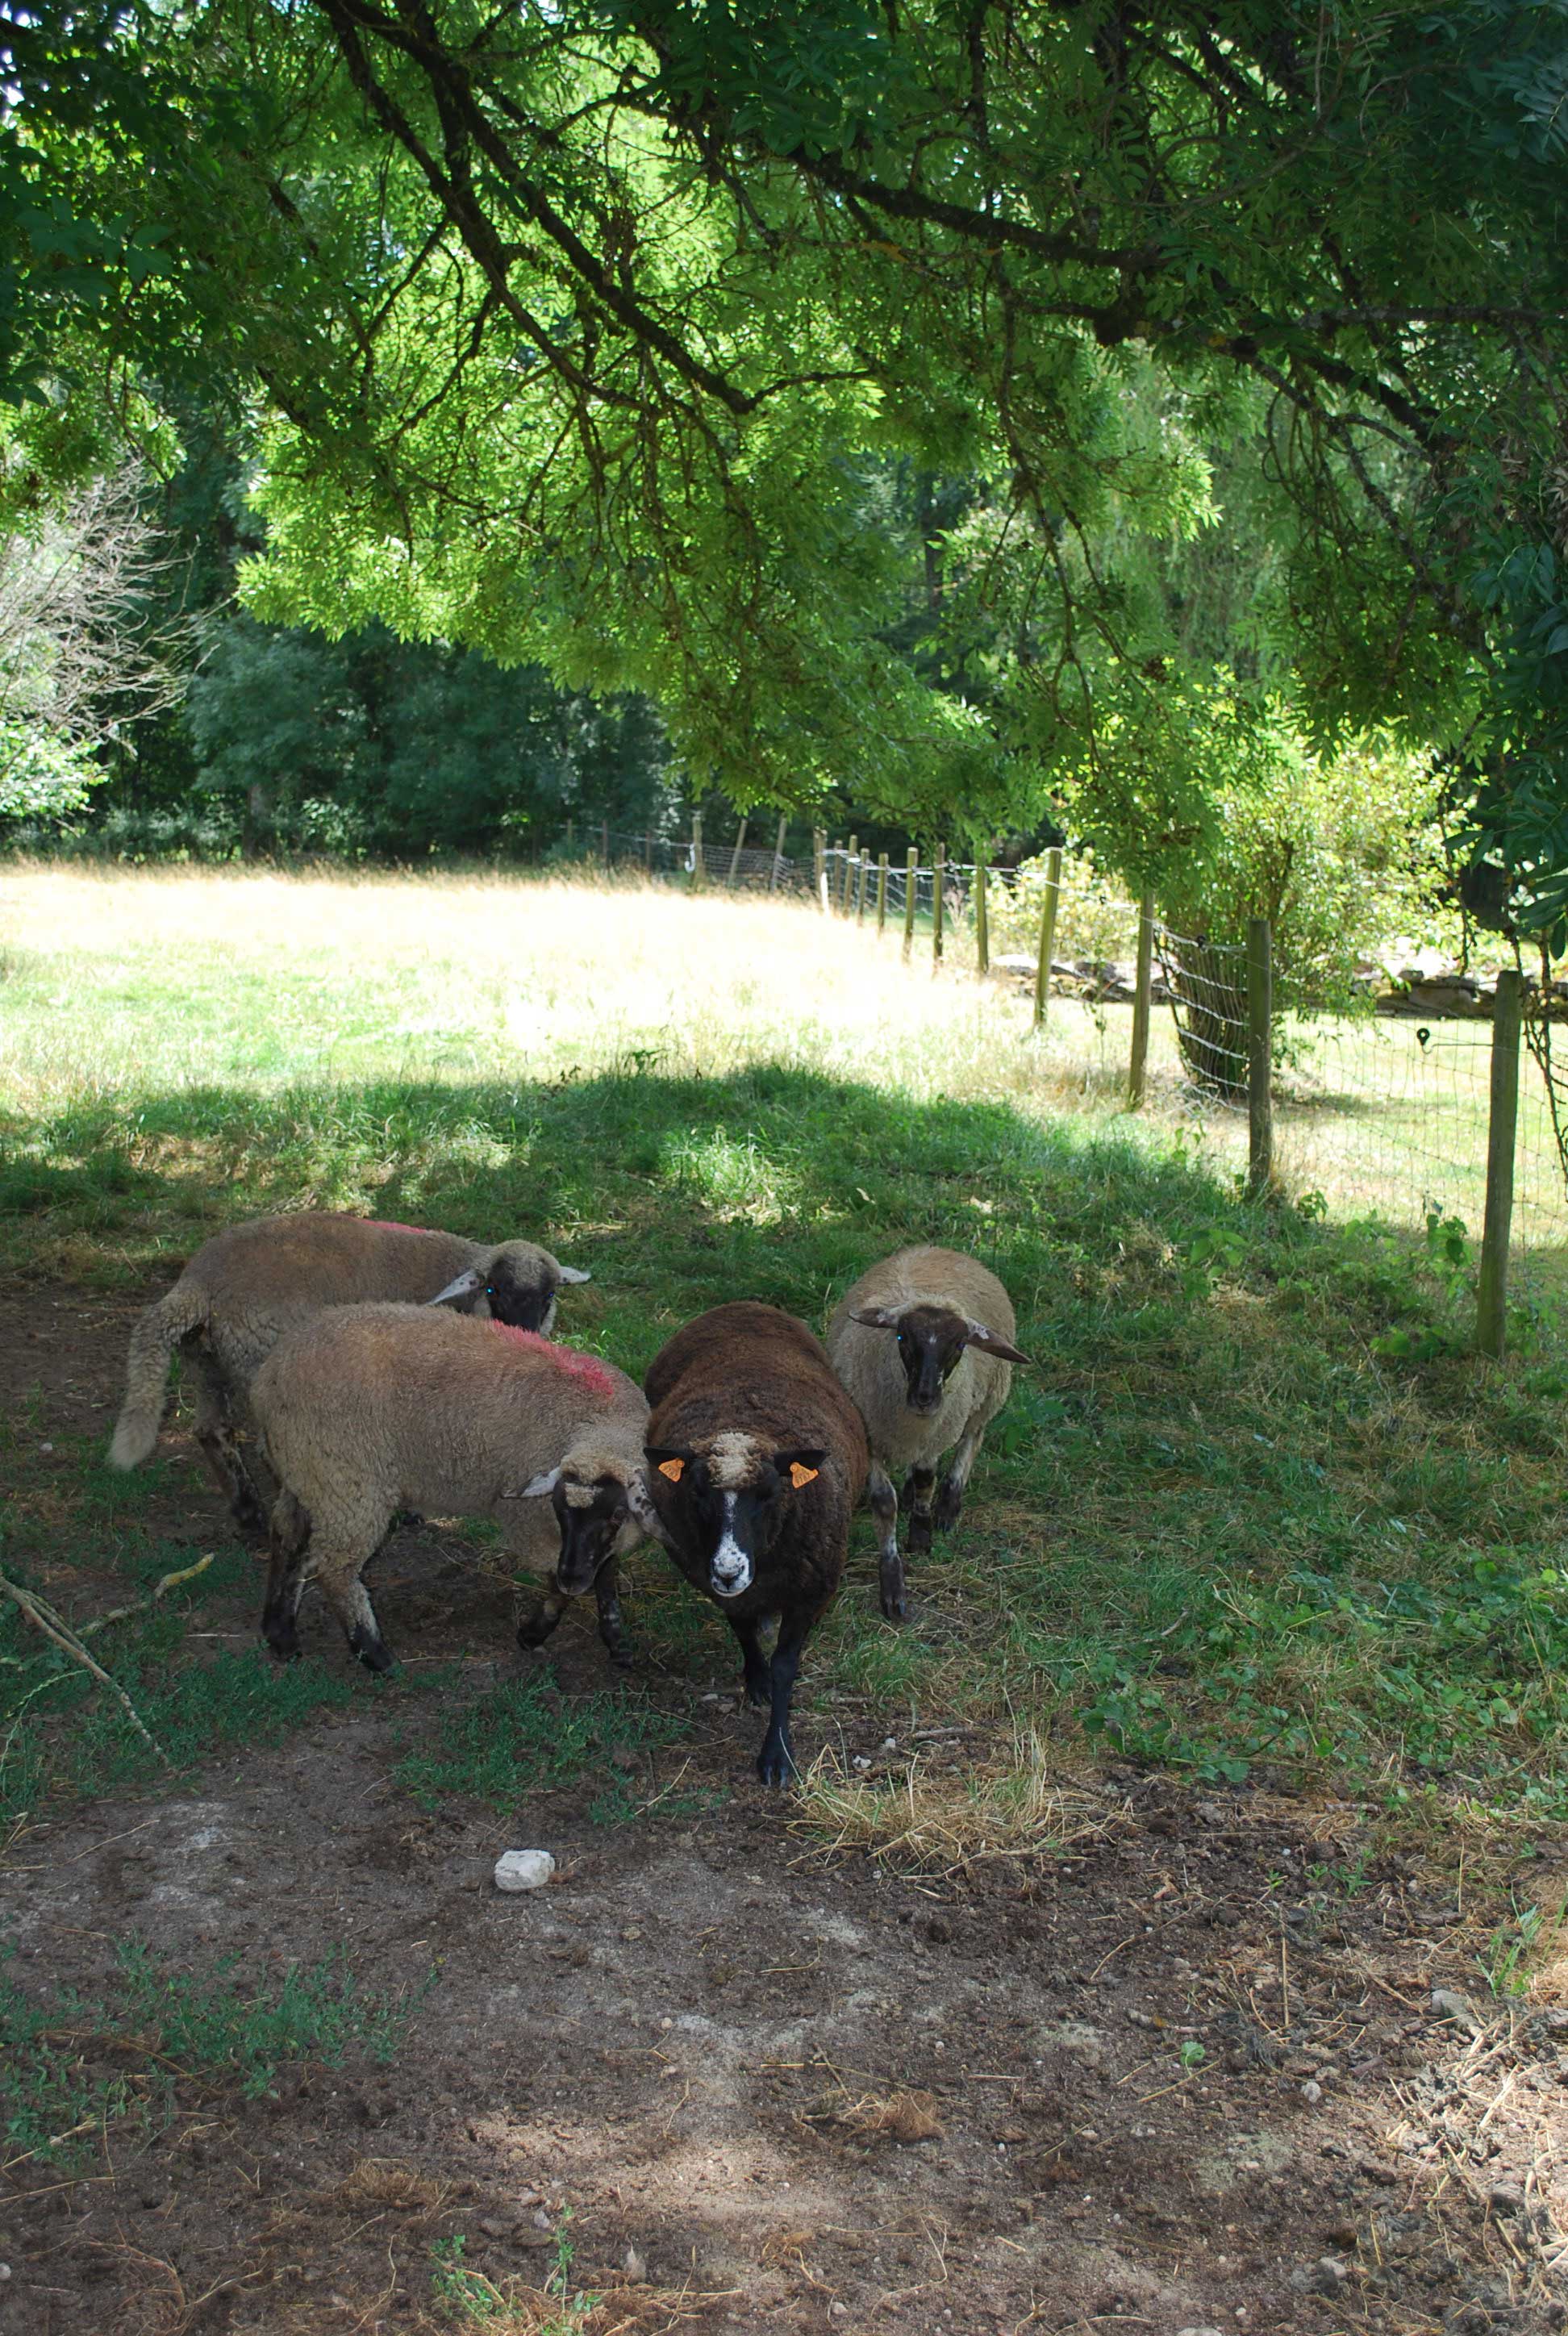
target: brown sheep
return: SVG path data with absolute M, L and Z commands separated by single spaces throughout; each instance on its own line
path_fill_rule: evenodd
M 803 1322 L 770 1306 L 744 1301 L 717 1307 L 686 1326 L 663 1348 L 646 1376 L 652 1413 L 648 1430 L 646 1485 L 654 1530 L 686 1578 L 720 1607 L 740 1643 L 748 1699 L 771 1716 L 756 1766 L 763 1783 L 781 1786 L 794 1769 L 788 1719 L 802 1650 L 813 1627 L 832 1601 L 842 1580 L 851 1517 L 864 1484 L 869 1457 L 862 1426 L 821 1344 Z M 764 1657 L 760 1630 L 776 1617 L 777 1635 L 771 1659 Z

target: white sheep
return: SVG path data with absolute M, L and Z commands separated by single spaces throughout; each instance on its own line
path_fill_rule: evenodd
M 615 1660 L 629 1660 L 620 1637 L 615 1563 L 643 1537 L 647 1400 L 632 1380 L 609 1364 L 506 1325 L 415 1305 L 361 1305 L 325 1310 L 281 1338 L 251 1382 L 251 1405 L 269 1465 L 278 1480 L 263 1632 L 280 1659 L 298 1653 L 297 1611 L 303 1589 L 313 1580 L 341 1622 L 352 1650 L 377 1672 L 392 1664 L 360 1575 L 400 1511 L 493 1517 L 508 1554 L 531 1570 L 541 1563 L 541 1503 L 550 1502 L 558 1534 L 553 1583 L 518 1632 L 524 1647 L 542 1643 L 570 1598 L 597 1587 L 601 1635 Z
M 1028 1363 L 1016 1347 L 1014 1309 L 999 1280 L 976 1260 L 950 1250 L 932 1246 L 904 1249 L 874 1265 L 856 1281 L 833 1313 L 826 1341 L 835 1369 L 864 1420 L 872 1456 L 867 1491 L 878 1529 L 881 1610 L 891 1621 L 905 1616 L 905 1579 L 897 1543 L 898 1495 L 891 1475 L 906 1473 L 903 1494 L 913 1502 L 908 1538 L 911 1553 L 930 1551 L 932 1527 L 948 1530 L 960 1516 L 965 1488 L 987 1426 L 1008 1399 L 1013 1363 Z M 956 1445 L 952 1457 L 931 1505 L 938 1463 Z
M 547 1336 L 554 1322 L 558 1287 L 590 1278 L 525 1240 L 489 1245 L 439 1231 L 326 1212 L 302 1212 L 231 1226 L 201 1246 L 167 1294 L 142 1311 L 132 1333 L 127 1364 L 127 1391 L 108 1455 L 113 1467 L 131 1469 L 151 1454 L 163 1421 L 171 1355 L 178 1346 L 195 1380 L 197 1439 L 210 1471 L 241 1527 L 263 1527 L 275 1489 L 255 1459 L 248 1394 L 255 1374 L 281 1335 L 325 1308 L 372 1301 L 472 1302 L 497 1319 Z

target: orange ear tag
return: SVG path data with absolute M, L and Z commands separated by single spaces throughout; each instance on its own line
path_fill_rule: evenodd
M 789 1473 L 794 1488 L 799 1490 L 811 1482 L 815 1480 L 821 1472 L 816 1469 L 808 1467 L 798 1462 L 791 1464 Z
M 684 1471 L 685 1462 L 679 1458 L 674 1458 L 657 1465 L 658 1472 L 673 1483 L 679 1483 Z

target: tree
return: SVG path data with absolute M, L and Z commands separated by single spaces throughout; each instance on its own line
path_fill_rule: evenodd
M 184 633 L 178 623 L 148 624 L 148 606 L 167 564 L 166 546 L 142 510 L 140 481 L 133 469 L 91 481 L 59 507 L 26 507 L 32 498 L 24 468 L 0 445 L 6 503 L 12 515 L 0 539 L 0 816 L 54 815 L 77 808 L 103 774 L 95 754 L 125 724 L 172 702 L 183 686 Z
M 687 759 L 736 793 L 803 802 L 860 767 L 892 804 L 1031 805 L 1191 656 L 1144 581 L 1147 549 L 1211 521 L 1215 445 L 1251 451 L 1251 483 L 1275 559 L 1270 644 L 1324 737 L 1376 721 L 1485 747 L 1480 844 L 1509 860 L 1540 914 L 1568 882 L 1568 808 L 1556 708 L 1568 646 L 1554 577 L 1568 243 L 1561 229 L 1568 27 L 1560 0 L 1351 0 L 1331 14 L 1300 0 L 878 7 L 867 0 L 695 10 L 679 0 L 576 0 L 482 13 L 464 0 L 297 0 L 269 11 L 192 0 L 183 12 L 126 7 L 67 108 L 13 32 L 17 134 L 50 161 L 60 201 L 100 231 L 98 307 L 68 320 L 78 345 L 149 350 L 262 389 L 269 554 L 246 587 L 260 614 L 357 630 L 373 622 L 547 665 L 569 686 L 651 691 Z M 948 605 L 974 621 L 957 686 L 932 689 L 899 645 L 902 547 L 872 522 L 887 458 L 985 489 L 966 516 L 971 580 Z M 99 133 L 129 58 L 140 76 L 118 148 Z M 113 239 L 159 259 L 141 281 Z

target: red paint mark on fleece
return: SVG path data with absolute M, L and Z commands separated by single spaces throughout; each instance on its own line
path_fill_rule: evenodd
M 488 1327 L 493 1331 L 525 1348 L 541 1354 L 570 1377 L 577 1378 L 595 1393 L 606 1398 L 614 1397 L 615 1386 L 607 1369 L 597 1358 L 552 1343 L 537 1333 L 492 1319 Z
M 366 1220 L 365 1222 L 374 1229 L 396 1231 L 427 1235 L 431 1230 L 413 1226 L 392 1221 L 383 1221 Z

